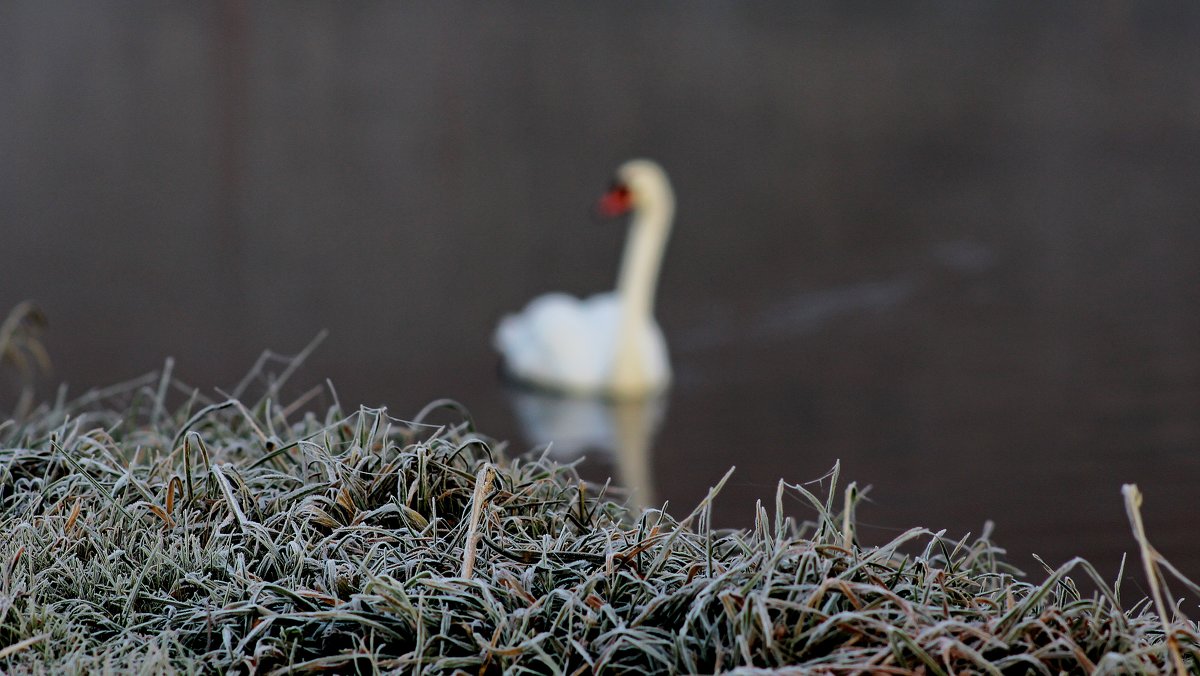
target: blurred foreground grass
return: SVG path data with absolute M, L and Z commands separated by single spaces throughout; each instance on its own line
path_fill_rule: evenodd
M 135 381 L 33 408 L 0 424 L 0 668 L 9 673 L 245 672 L 671 673 L 794 668 L 805 673 L 1165 673 L 1200 665 L 1197 626 L 1167 605 L 1162 564 L 1148 543 L 1141 542 L 1157 600 L 1126 601 L 1083 560 L 1072 561 L 1033 583 L 1014 571 L 987 538 L 961 542 L 915 528 L 880 547 L 861 547 L 854 538 L 855 486 L 839 492 L 835 467 L 825 498 L 781 482 L 774 506 L 759 506 L 756 526 L 747 532 L 712 529 L 711 496 L 687 514 L 632 513 L 566 468 L 537 457 L 509 459 L 453 403 L 437 402 L 407 422 L 378 409 L 312 411 L 313 391 L 283 406 L 277 396 L 295 361 L 277 379 L 263 376 L 264 361 L 233 391 L 212 400 L 173 378 L 171 364 Z M 811 506 L 811 521 L 799 523 L 783 512 L 794 496 Z M 1100 592 L 1082 596 L 1070 575 L 1086 576 Z M 1130 492 L 1130 510 L 1139 539 L 1135 494 Z

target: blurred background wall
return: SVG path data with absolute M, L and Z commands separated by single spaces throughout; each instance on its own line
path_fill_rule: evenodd
M 727 526 L 750 523 L 754 498 L 774 495 L 775 481 L 816 479 L 840 457 L 846 476 L 876 486 L 863 513 L 876 541 L 908 525 L 948 527 L 958 536 L 994 518 L 999 540 L 1020 556 L 1087 554 L 1111 569 L 1131 543 L 1117 490 L 1123 480 L 1143 483 L 1152 540 L 1199 575 L 1200 438 L 1200 3 L 1016 2 L 972 0 L 947 3 L 359 3 L 7 2 L 0 5 L 0 311 L 32 297 L 50 318 L 46 341 L 56 368 L 40 391 L 65 380 L 75 392 L 139 375 L 174 355 L 180 377 L 203 388 L 234 384 L 264 348 L 295 353 L 325 327 L 331 334 L 299 377 L 315 385 L 330 377 L 344 402 L 386 404 L 403 417 L 439 395 L 463 400 L 486 431 L 523 443 L 497 378 L 489 334 L 498 318 L 545 290 L 592 293 L 610 288 L 624 235 L 618 225 L 593 223 L 587 211 L 620 161 L 639 154 L 659 159 L 672 174 L 681 205 L 659 292 L 659 317 L 672 347 L 678 381 L 652 463 L 664 499 L 688 510 L 732 463 L 740 467 L 721 504 Z

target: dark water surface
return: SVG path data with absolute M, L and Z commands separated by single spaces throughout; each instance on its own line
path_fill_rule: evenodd
M 5 3 L 0 12 L 0 310 L 34 297 L 52 321 L 47 346 L 73 391 L 133 377 L 175 356 L 180 377 L 205 388 L 234 384 L 264 347 L 296 352 L 324 327 L 331 336 L 296 379 L 333 379 L 343 402 L 386 404 L 401 418 L 444 395 L 466 403 L 483 430 L 530 448 L 518 411 L 600 422 L 591 445 L 624 438 L 625 464 L 594 451 L 586 471 L 645 479 L 675 511 L 690 510 L 731 465 L 739 467 L 716 505 L 719 523 L 749 526 L 756 498 L 772 505 L 777 480 L 812 481 L 841 460 L 843 478 L 874 487 L 860 513 L 866 542 L 880 542 L 913 525 L 977 534 L 988 519 L 1018 565 L 1037 573 L 1034 552 L 1053 564 L 1084 554 L 1110 576 L 1133 543 L 1119 491 L 1124 481 L 1141 484 L 1150 538 L 1178 566 L 1200 578 L 1200 59 L 1200 4 L 1180 3 L 803 3 L 528 5 L 179 4 Z M 620 160 L 653 156 L 672 172 L 680 214 L 659 288 L 658 314 L 672 350 L 676 381 L 656 436 L 644 412 L 566 411 L 511 399 L 498 381 L 489 335 L 498 318 L 546 290 L 592 293 L 611 287 L 624 233 L 590 221 L 586 212 Z

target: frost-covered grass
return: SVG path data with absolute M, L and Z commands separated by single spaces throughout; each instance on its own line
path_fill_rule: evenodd
M 1075 560 L 1035 582 L 1020 577 L 987 539 L 960 542 L 917 528 L 880 547 L 861 547 L 854 538 L 855 487 L 835 489 L 836 469 L 820 497 L 803 486 L 780 484 L 775 505 L 760 506 L 754 529 L 714 530 L 711 496 L 687 514 L 632 513 L 566 468 L 537 457 L 506 458 L 452 403 L 435 403 L 406 423 L 379 409 L 311 411 L 309 395 L 280 406 L 278 380 L 246 384 L 212 400 L 174 380 L 169 363 L 164 371 L 69 402 L 57 401 L 0 424 L 0 668 L 9 673 L 305 672 L 654 673 L 796 668 L 807 673 L 1155 673 L 1199 664 L 1197 625 L 1178 615 L 1164 621 L 1151 600 L 1126 602 L 1085 561 Z M 1162 589 L 1161 563 L 1147 543 L 1144 550 L 1156 593 Z M 811 506 L 804 524 L 783 512 L 792 495 Z M 1099 593 L 1081 595 L 1070 576 L 1086 576 Z M 1130 491 L 1131 516 L 1137 525 L 1136 495 Z

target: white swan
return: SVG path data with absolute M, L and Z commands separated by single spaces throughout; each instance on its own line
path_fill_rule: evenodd
M 533 386 L 575 395 L 598 395 L 621 399 L 646 398 L 667 389 L 671 376 L 665 340 L 653 316 L 654 295 L 662 257 L 675 211 L 674 195 L 664 170 L 651 160 L 636 159 L 619 166 L 613 186 L 600 202 L 600 211 L 610 217 L 632 212 L 632 219 L 615 291 L 580 300 L 562 293 L 550 293 L 532 300 L 521 314 L 504 316 L 495 332 L 494 345 L 503 356 L 508 374 Z

